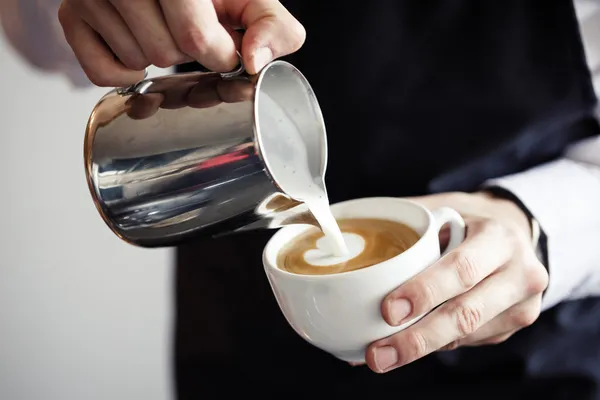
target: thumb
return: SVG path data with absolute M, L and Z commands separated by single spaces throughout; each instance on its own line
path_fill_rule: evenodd
M 306 37 L 305 29 L 278 0 L 255 0 L 248 2 L 241 17 L 241 21 L 246 28 L 242 43 L 242 53 L 245 65 L 250 74 L 256 74 L 268 63 L 275 59 L 295 52 L 303 45 Z

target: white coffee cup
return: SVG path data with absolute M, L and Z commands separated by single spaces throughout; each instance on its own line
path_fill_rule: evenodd
M 421 237 L 413 246 L 401 254 L 386 261 L 367 268 L 338 274 L 318 275 L 299 275 L 279 269 L 276 264 L 278 254 L 283 247 L 311 227 L 298 225 L 282 228 L 268 242 L 262 255 L 265 271 L 278 303 L 286 319 L 296 332 L 311 344 L 347 362 L 363 362 L 366 349 L 370 343 L 398 332 L 415 323 L 422 315 L 395 328 L 387 324 L 381 314 L 381 303 L 390 292 L 435 262 L 440 258 L 439 231 L 446 223 L 450 229 L 450 239 L 446 253 L 463 242 L 465 235 L 465 222 L 455 210 L 446 207 L 431 211 L 414 202 L 395 198 L 363 198 L 335 204 L 331 208 L 335 218 L 375 218 L 401 222 L 413 228 Z

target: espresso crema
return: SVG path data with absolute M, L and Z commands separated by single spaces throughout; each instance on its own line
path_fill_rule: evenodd
M 349 251 L 342 256 L 335 256 L 322 232 L 315 228 L 304 233 L 295 238 L 280 250 L 277 259 L 278 268 L 295 274 L 318 275 L 342 273 L 369 267 L 387 260 L 401 254 L 416 243 L 420 237 L 418 233 L 408 226 L 399 222 L 381 219 L 363 218 L 338 219 L 339 226 Z

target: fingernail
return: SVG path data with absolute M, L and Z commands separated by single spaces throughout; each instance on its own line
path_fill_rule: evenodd
M 252 61 L 255 73 L 257 73 L 268 63 L 273 60 L 273 54 L 271 50 L 267 47 L 263 47 L 256 50 Z
M 399 325 L 405 318 L 409 316 L 412 310 L 411 304 L 408 300 L 404 299 L 394 299 L 390 300 L 389 307 L 389 314 L 391 321 L 394 325 Z
M 375 365 L 379 373 L 380 372 L 384 372 L 395 365 L 398 361 L 398 353 L 393 347 L 389 346 L 374 349 L 374 357 Z

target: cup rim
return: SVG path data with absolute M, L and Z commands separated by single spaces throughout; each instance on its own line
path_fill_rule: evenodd
M 372 273 L 373 269 L 381 269 L 392 263 L 407 257 L 414 253 L 416 248 L 421 247 L 424 242 L 426 237 L 430 236 L 434 228 L 434 220 L 432 212 L 421 204 L 407 199 L 392 197 L 367 197 L 348 200 L 337 203 L 331 205 L 332 208 L 346 206 L 355 203 L 359 203 L 365 201 L 390 201 L 407 204 L 419 209 L 427 216 L 427 227 L 415 244 L 403 252 L 391 258 L 379 263 L 366 268 L 332 274 L 314 275 L 294 273 L 280 269 L 275 263 L 270 263 L 267 253 L 270 251 L 274 241 L 278 235 L 282 235 L 289 228 L 297 228 L 299 225 L 293 225 L 281 228 L 271 237 L 265 246 L 262 253 L 263 265 L 265 270 L 272 271 L 283 276 L 297 279 L 321 281 L 331 279 L 339 279 L 340 277 L 359 276 L 362 274 Z M 280 247 L 276 253 L 278 254 L 281 249 Z M 312 227 L 306 226 L 306 230 Z

